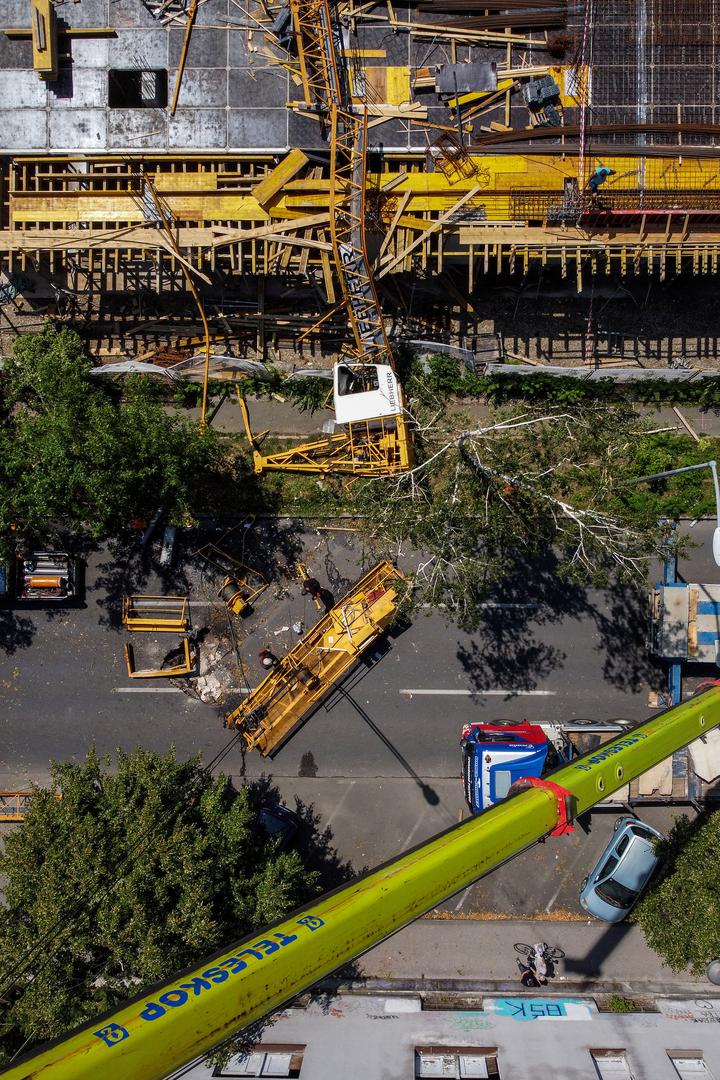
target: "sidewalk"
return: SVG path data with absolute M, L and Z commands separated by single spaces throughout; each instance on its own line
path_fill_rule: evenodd
M 302 411 L 290 402 L 282 402 L 275 399 L 248 397 L 248 406 L 251 425 L 254 433 L 259 434 L 268 429 L 271 437 L 314 437 L 322 433 L 325 422 L 334 422 L 334 409 L 318 409 L 313 413 L 308 410 Z M 213 418 L 214 404 L 208 408 L 208 416 L 214 429 L 221 432 L 243 435 L 245 430 L 240 409 L 235 399 L 231 394 L 222 404 Z M 199 422 L 201 412 L 200 408 L 179 409 L 179 414 L 192 421 Z M 328 381 L 328 390 L 333 385 Z
M 324 424 L 335 421 L 333 408 L 302 412 L 289 401 L 281 402 L 276 399 L 249 397 L 248 404 L 253 432 L 259 433 L 267 429 L 276 437 L 315 436 L 322 433 Z M 211 424 L 218 431 L 237 434 L 244 434 L 241 412 L 232 394 L 223 402 Z M 706 413 L 697 407 L 687 406 L 681 408 L 682 414 L 701 437 L 720 435 L 720 414 L 711 411 Z M 469 399 L 451 401 L 448 407 L 450 411 L 464 417 L 469 427 L 482 425 L 490 414 L 490 408 L 483 402 Z M 673 428 L 680 434 L 687 434 L 681 422 L 670 406 L 638 406 L 638 411 L 649 418 L 653 428 Z M 181 411 L 188 419 L 199 421 L 200 408 L 189 408 Z M 328 391 L 332 387 L 328 381 Z M 212 406 L 208 412 L 212 416 Z
M 556 976 L 547 988 L 555 992 L 578 991 L 707 995 L 717 991 L 706 979 L 685 973 L 675 974 L 646 946 L 641 930 L 633 924 L 608 925 L 594 921 L 518 920 L 443 920 L 424 918 L 415 922 L 366 954 L 357 963 L 361 977 L 369 981 L 368 989 L 392 988 L 494 992 L 521 991 L 515 957 L 514 943 L 544 941 L 565 951 L 567 957 L 557 963 Z

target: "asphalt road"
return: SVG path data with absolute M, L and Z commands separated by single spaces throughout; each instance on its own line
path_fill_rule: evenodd
M 460 780 L 459 732 L 465 720 L 504 717 L 532 720 L 642 718 L 648 715 L 647 694 L 662 676 L 645 652 L 647 610 L 625 589 L 585 592 L 561 586 L 549 575 L 517 584 L 489 608 L 481 631 L 468 636 L 436 614 L 417 617 L 370 669 L 364 666 L 312 717 L 271 762 L 232 748 L 221 767 L 238 778 L 269 775 L 288 804 L 313 805 L 319 824 L 356 869 L 372 865 L 460 820 L 465 811 Z M 118 614 L 119 594 L 126 591 L 168 591 L 175 583 L 139 575 L 137 563 L 122 564 L 104 549 L 89 557 L 85 608 L 43 609 L 0 613 L 4 652 L 0 652 L 1 737 L 0 742 L 0 787 L 7 790 L 46 780 L 50 758 L 82 757 L 93 744 L 100 753 L 143 746 L 163 752 L 173 744 L 181 757 L 200 751 L 207 762 L 227 745 L 230 734 L 222 727 L 222 710 L 205 705 L 168 686 L 130 683 L 125 671 Z M 615 815 L 605 810 L 593 816 L 590 836 L 579 830 L 569 840 L 536 848 L 450 904 L 452 909 L 502 910 L 520 914 L 576 908 L 577 885 L 608 838 Z M 337 589 L 353 577 L 362 553 L 347 534 L 310 533 L 304 537 L 305 556 L 317 576 Z M 687 580 L 713 581 L 718 571 L 709 552 L 712 523 L 700 522 L 690 532 L 701 544 L 680 567 Z M 307 607 L 291 592 L 278 608 L 278 627 L 288 626 L 299 610 L 309 622 Z M 239 644 L 249 667 L 259 642 L 251 636 Z M 664 828 L 672 815 L 663 809 L 647 812 L 648 820 Z M 199 580 L 193 571 L 181 575 L 181 585 L 197 596 Z M 283 631 L 278 644 L 290 645 L 293 632 Z M 198 606 L 193 623 L 202 622 L 206 610 Z

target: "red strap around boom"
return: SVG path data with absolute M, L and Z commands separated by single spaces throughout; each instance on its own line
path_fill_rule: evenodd
M 555 796 L 557 803 L 558 820 L 556 826 L 551 830 L 550 835 L 555 836 L 565 835 L 573 831 L 575 827 L 572 823 L 572 795 L 570 791 L 548 780 L 536 777 L 525 777 L 518 780 L 512 785 L 511 792 L 520 792 L 525 788 L 534 787 L 546 790 Z

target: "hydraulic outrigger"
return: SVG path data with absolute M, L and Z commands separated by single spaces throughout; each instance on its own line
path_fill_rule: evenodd
M 425 912 L 548 835 L 560 835 L 572 827 L 572 819 L 679 749 L 720 725 L 720 684 L 714 683 L 691 699 L 628 730 L 610 742 L 558 769 L 548 778 L 518 785 L 517 794 L 331 892 L 309 906 L 204 960 L 200 965 L 152 988 L 120 1008 L 93 1021 L 5 1071 L 6 1080 L 158 1080 L 279 1007 L 339 967 L 357 957 Z

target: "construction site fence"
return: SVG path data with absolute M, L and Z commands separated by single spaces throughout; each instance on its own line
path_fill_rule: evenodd
M 539 377 L 546 376 L 562 378 L 569 377 L 585 381 L 610 380 L 620 383 L 645 382 L 666 382 L 683 383 L 711 379 L 720 380 L 720 373 L 716 370 L 703 370 L 676 368 L 646 368 L 572 367 L 544 365 L 540 367 L 527 364 L 501 364 L 492 363 L 487 365 L 484 373 L 488 376 L 516 376 Z

